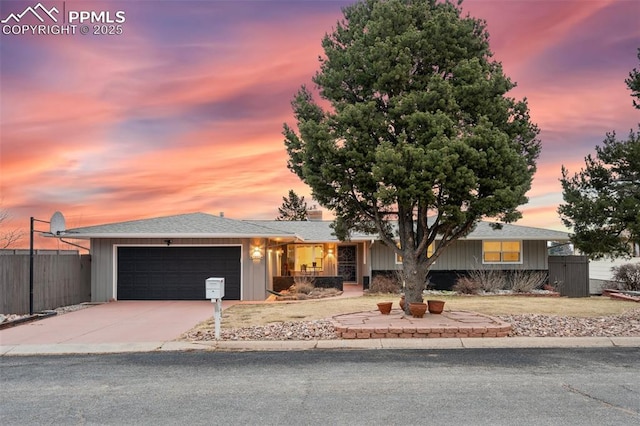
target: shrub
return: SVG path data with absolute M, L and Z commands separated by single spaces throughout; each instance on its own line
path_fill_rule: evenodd
M 507 284 L 507 277 L 503 271 L 490 269 L 477 269 L 469 271 L 469 278 L 477 283 L 479 290 L 492 293 L 506 288 Z
M 513 271 L 507 272 L 499 270 L 487 269 L 477 269 L 469 271 L 468 277 L 460 277 L 452 288 L 454 291 L 465 294 L 476 294 L 482 292 L 491 293 L 495 293 L 501 290 L 510 290 L 514 292 L 524 293 L 541 288 L 547 281 L 547 273 L 540 271 Z
M 399 293 L 401 288 L 400 282 L 398 280 L 388 276 L 382 275 L 376 275 L 373 279 L 369 288 L 369 293 L 382 293 L 386 294 L 390 293 L 395 294 Z
M 453 285 L 452 290 L 462 294 L 478 294 L 480 290 L 480 286 L 479 282 L 465 276 L 462 276 L 457 279 L 455 284 Z
M 300 276 L 294 276 L 294 285 L 290 287 L 290 293 L 306 294 L 310 294 L 315 288 L 313 279 L 314 278 L 302 275 Z
M 523 293 L 527 293 L 540 288 L 547 282 L 547 273 L 539 271 L 515 271 L 508 276 L 506 289 L 516 292 Z
M 612 268 L 613 274 L 613 281 L 607 284 L 612 288 L 625 291 L 640 291 L 640 264 L 627 264 Z

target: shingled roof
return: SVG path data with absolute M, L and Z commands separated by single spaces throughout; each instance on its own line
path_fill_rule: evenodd
M 560 241 L 569 240 L 569 234 L 565 232 L 524 226 L 509 224 L 501 224 L 501 229 L 493 229 L 490 222 L 481 221 L 477 225 L 475 229 L 463 239 L 470 240 L 503 239 Z M 300 239 L 309 242 L 329 242 L 338 241 L 330 226 L 333 221 L 251 221 L 249 222 L 267 227 L 295 233 Z M 351 241 L 369 241 L 377 238 L 377 236 L 368 234 L 358 233 L 351 234 Z
M 208 237 L 223 238 L 296 238 L 294 233 L 266 227 L 250 222 L 231 219 L 204 213 L 187 214 L 129 221 L 109 224 L 77 228 L 68 230 L 61 236 L 76 238 L 146 238 L 163 237 L 204 238 Z
M 61 237 L 85 239 L 94 238 L 160 238 L 164 237 L 201 238 L 277 238 L 310 242 L 338 242 L 331 226 L 332 221 L 284 221 L 262 220 L 237 220 L 204 213 L 192 213 L 171 216 L 138 220 L 78 228 L 67 230 Z M 473 232 L 463 239 L 471 240 L 500 239 L 563 241 L 569 240 L 569 234 L 565 232 L 502 223 L 501 229 L 494 230 L 489 222 L 479 222 Z M 355 233 L 351 237 L 351 241 L 370 241 L 377 236 Z
M 338 240 L 331 227 L 332 221 L 283 221 L 251 220 L 250 223 L 286 232 L 291 232 L 298 236 L 298 238 L 306 242 L 337 242 Z M 351 241 L 368 241 L 376 237 L 360 233 L 353 233 L 351 236 Z
M 469 240 L 503 239 L 534 240 L 559 241 L 569 240 L 569 234 L 565 232 L 539 228 L 523 226 L 511 224 L 501 224 L 501 229 L 493 229 L 490 222 L 481 221 L 477 225 L 475 229 L 464 239 Z

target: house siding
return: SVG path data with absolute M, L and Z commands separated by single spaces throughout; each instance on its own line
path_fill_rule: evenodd
M 460 239 L 448 247 L 431 268 L 432 271 L 460 271 L 478 269 L 478 268 L 508 270 L 548 270 L 548 262 L 546 241 L 523 241 L 522 250 L 523 263 L 514 264 L 482 264 L 482 241 L 478 240 L 465 241 Z M 388 271 L 401 269 L 403 265 L 395 263 L 395 257 L 392 250 L 379 241 L 371 246 L 371 268 L 375 271 Z
M 602 294 L 603 289 L 607 287 L 609 281 L 613 281 L 613 272 L 612 268 L 628 264 L 635 264 L 640 265 L 640 256 L 628 259 L 624 258 L 611 259 L 607 258 L 599 260 L 590 260 L 589 265 L 590 294 Z
M 147 239 L 127 238 L 125 239 L 91 239 L 91 246 L 92 259 L 91 268 L 91 293 L 93 302 L 105 302 L 117 298 L 115 292 L 116 284 L 115 280 L 116 272 L 114 256 L 115 252 L 114 247 L 123 245 L 140 246 L 165 246 L 164 239 Z M 267 277 L 264 259 L 259 262 L 253 262 L 249 257 L 251 241 L 247 239 L 214 239 L 172 238 L 171 246 L 238 246 L 242 246 L 241 289 L 241 300 L 264 300 L 266 296 L 266 281 Z

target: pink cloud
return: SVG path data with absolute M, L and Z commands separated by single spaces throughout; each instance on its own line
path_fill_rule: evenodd
M 287 158 L 281 133 L 283 121 L 294 125 L 289 101 L 301 84 L 309 84 L 318 66 L 321 39 L 340 17 L 339 4 L 322 4 L 297 17 L 272 13 L 260 21 L 234 3 L 216 3 L 215 14 L 202 1 L 181 5 L 166 2 L 161 19 L 185 19 L 191 26 L 162 27 L 144 3 L 122 3 L 132 24 L 126 27 L 126 36 L 117 39 L 48 37 L 23 39 L 17 47 L 25 54 L 16 58 L 19 72 L 2 73 L 1 155 L 3 205 L 10 208 L 21 224 L 31 215 L 46 219 L 57 209 L 66 213 L 70 227 L 195 211 L 220 212 L 235 218 L 275 218 L 282 197 L 291 188 L 311 201 L 308 188 L 285 167 Z M 561 199 L 559 178 L 561 164 L 576 172 L 585 158 L 611 129 L 623 136 L 638 120 L 623 80 L 635 63 L 635 50 L 628 48 L 630 40 L 638 40 L 640 29 L 629 26 L 628 19 L 638 7 L 636 2 L 595 1 L 467 1 L 462 6 L 474 15 L 487 19 L 491 45 L 507 74 L 519 85 L 511 95 L 528 98 L 533 121 L 540 125 L 543 150 L 523 220 L 518 223 L 557 229 L 562 226 L 555 210 Z M 220 14 L 237 19 L 231 25 L 199 26 L 194 19 L 202 12 L 224 24 Z M 583 43 L 590 31 L 598 31 L 599 43 Z M 145 11 L 148 21 L 136 20 L 137 13 Z M 94 7 L 110 7 L 106 1 Z

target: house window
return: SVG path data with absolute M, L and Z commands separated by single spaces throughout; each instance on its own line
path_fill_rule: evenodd
M 483 263 L 522 263 L 522 245 L 520 241 L 483 241 Z
M 288 256 L 289 262 L 293 267 L 295 271 L 312 273 L 313 272 L 318 272 L 323 270 L 324 249 L 323 245 L 290 245 L 288 248 Z
M 427 251 L 426 255 L 428 257 L 427 258 L 432 256 L 434 251 L 434 243 L 432 243 L 428 246 Z M 395 253 L 395 264 L 402 264 L 402 256 Z M 398 246 L 399 248 L 399 244 L 398 242 Z

